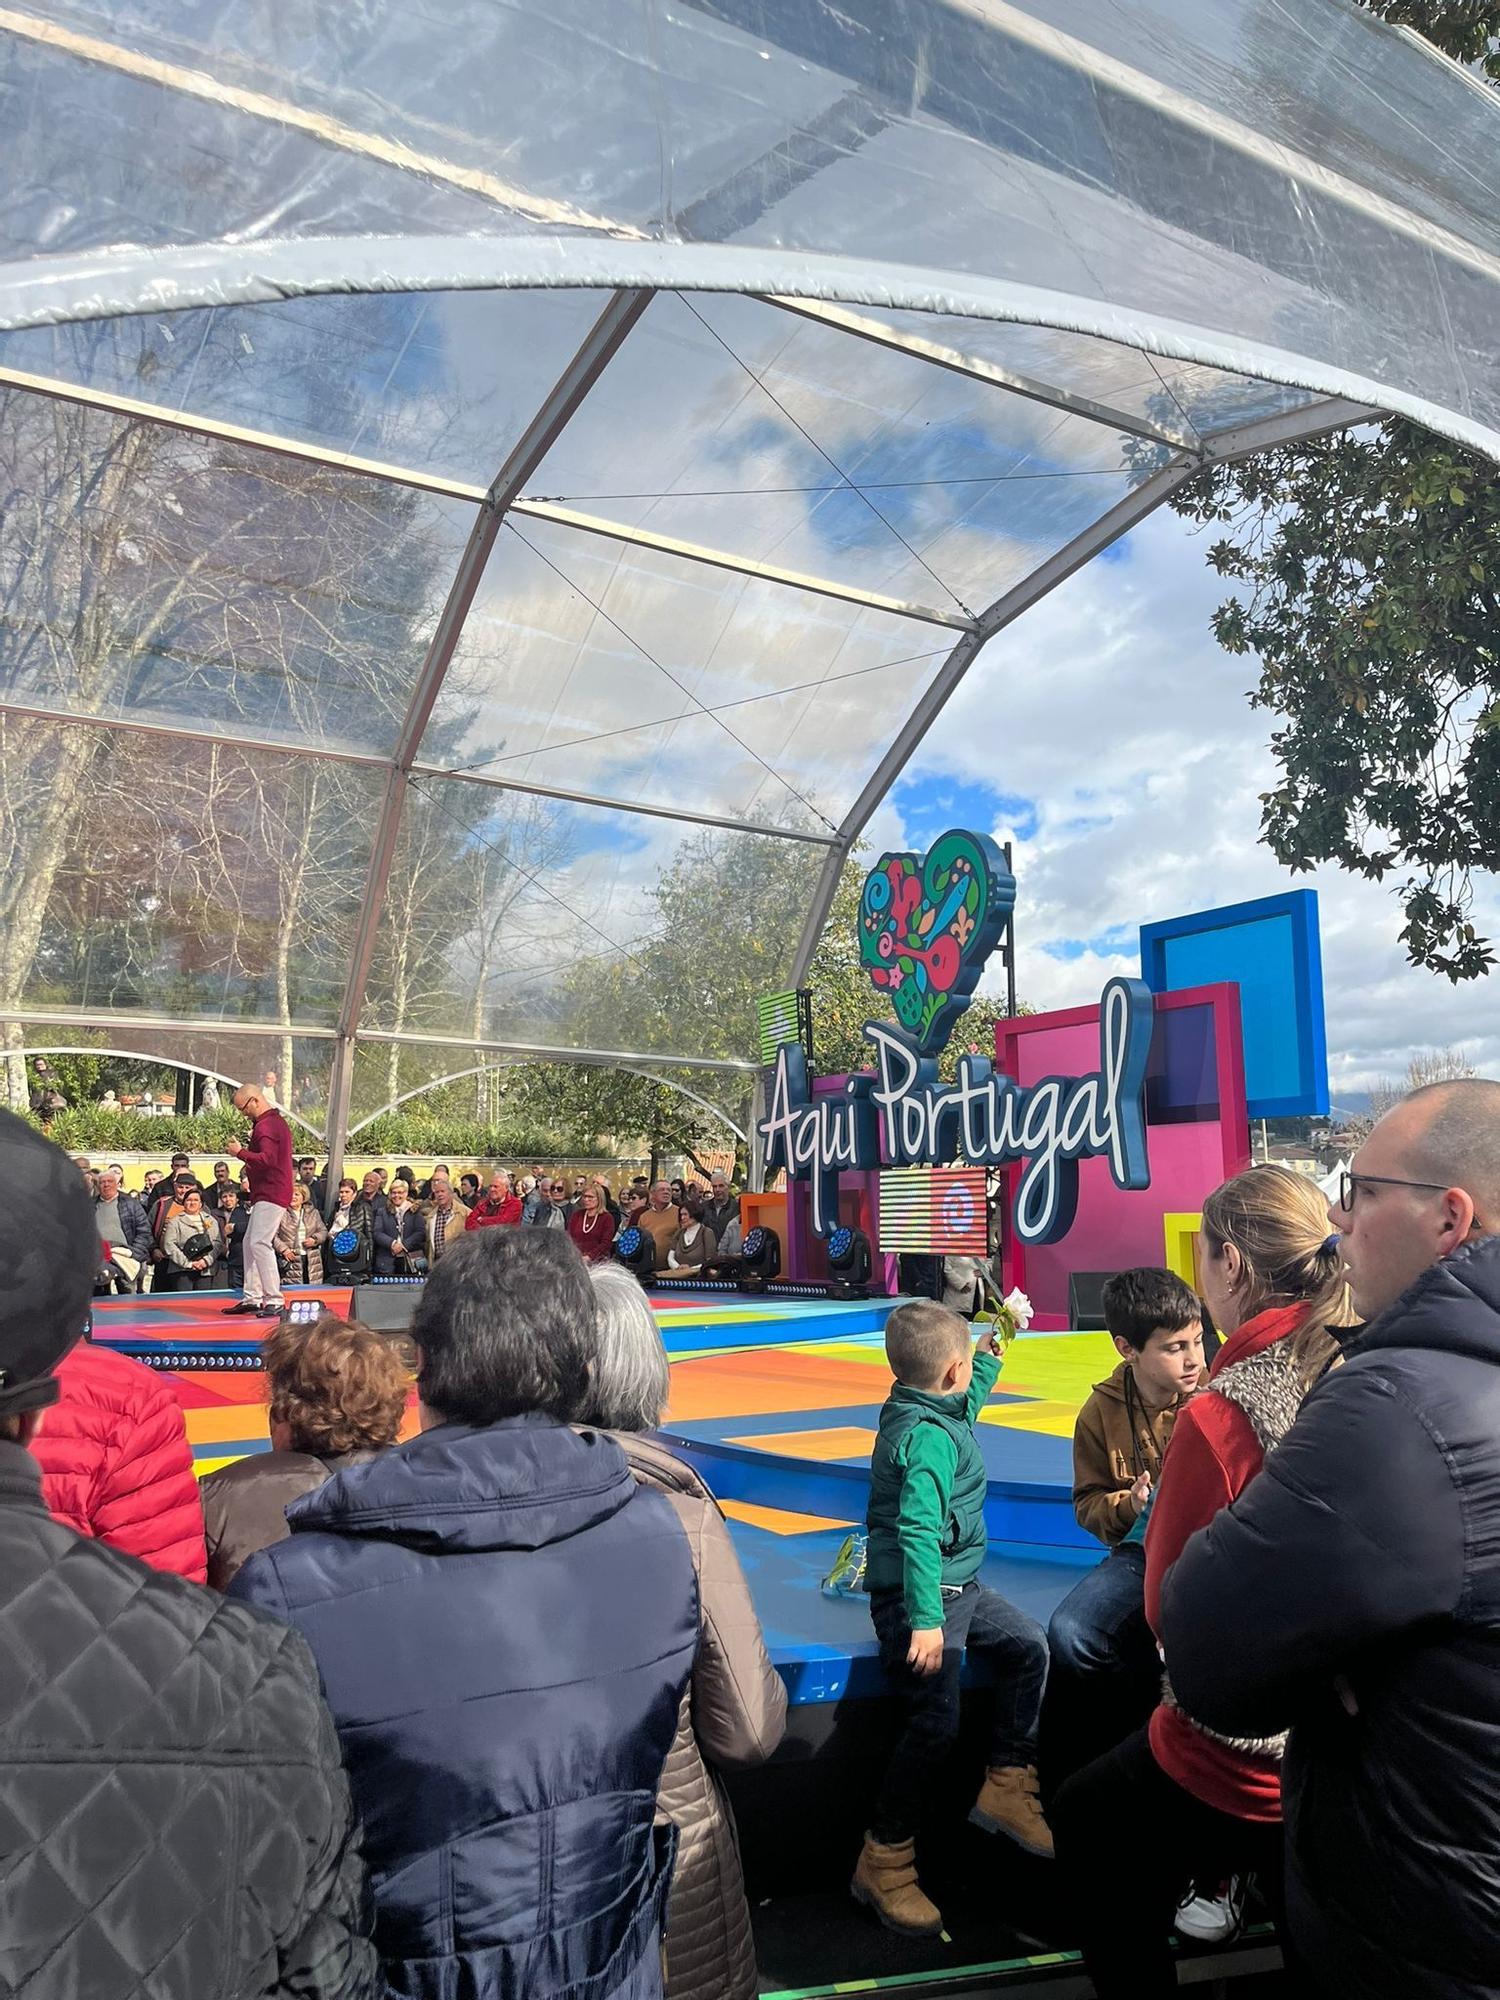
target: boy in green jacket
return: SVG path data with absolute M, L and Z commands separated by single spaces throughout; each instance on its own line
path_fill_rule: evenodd
M 851 1889 L 889 1928 L 913 1935 L 937 1935 L 943 1918 L 917 1882 L 914 1840 L 921 1808 L 940 1760 L 950 1752 L 959 1727 L 959 1678 L 965 1648 L 990 1659 L 995 1679 L 995 1727 L 984 1784 L 970 1818 L 987 1831 L 1004 1833 L 1029 1852 L 1050 1858 L 1054 1846 L 1036 1794 L 1035 1737 L 1047 1666 L 1047 1641 L 1040 1625 L 976 1580 L 988 1546 L 983 1512 L 988 1479 L 972 1428 L 998 1377 L 1000 1362 L 990 1333 L 972 1351 L 967 1323 L 942 1307 L 924 1302 L 897 1307 L 886 1323 L 884 1344 L 896 1382 L 883 1407 L 871 1465 L 866 1579 L 882 1663 L 904 1707 L 902 1731 L 889 1763 Z

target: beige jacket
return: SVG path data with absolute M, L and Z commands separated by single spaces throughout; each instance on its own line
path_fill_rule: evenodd
M 723 1516 L 696 1474 L 664 1448 L 639 1435 L 616 1435 L 638 1480 L 666 1492 L 687 1533 L 700 1583 L 701 1629 L 699 1648 L 660 1786 L 657 1812 L 679 1828 L 679 1847 L 669 1903 L 665 1946 L 668 2000 L 754 2000 L 758 1987 L 754 1947 L 732 1813 L 718 1770 L 753 1768 L 770 1758 L 785 1729 L 787 1692 L 766 1651 L 761 1628 Z

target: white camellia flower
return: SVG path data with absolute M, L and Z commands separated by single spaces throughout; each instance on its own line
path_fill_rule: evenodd
M 1034 1315 L 1034 1309 L 1028 1296 L 1018 1288 L 1013 1288 L 1003 1300 L 1003 1307 L 1012 1315 L 1017 1331 L 1023 1331 L 1028 1328 Z

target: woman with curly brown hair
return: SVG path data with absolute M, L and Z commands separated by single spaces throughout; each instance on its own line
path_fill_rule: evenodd
M 411 1376 L 393 1346 L 366 1326 L 325 1313 L 313 1324 L 280 1324 L 262 1345 L 269 1396 L 270 1450 L 243 1458 L 213 1473 L 201 1483 L 207 1533 L 209 1586 L 222 1590 L 250 1555 L 287 1537 L 286 1507 L 319 1487 L 345 1466 L 369 1459 L 395 1441 L 410 1390 Z

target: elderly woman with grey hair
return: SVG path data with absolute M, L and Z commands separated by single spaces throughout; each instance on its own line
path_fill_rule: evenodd
M 701 1639 L 658 1794 L 658 1813 L 678 1827 L 678 1854 L 668 1908 L 666 1951 L 668 2000 L 753 2000 L 758 1989 L 754 1948 L 731 1809 L 718 1771 L 756 1767 L 772 1755 L 785 1731 L 786 1690 L 766 1651 L 761 1628 L 723 1516 L 712 1495 L 689 1467 L 642 1433 L 655 1429 L 663 1413 L 670 1383 L 667 1358 L 652 1311 L 636 1280 L 615 1263 L 590 1267 L 599 1313 L 599 1349 L 582 1421 L 615 1434 L 638 1481 L 664 1492 L 687 1534 L 700 1584 Z

